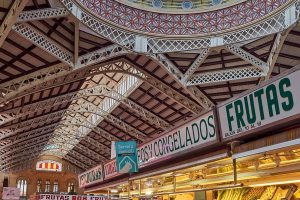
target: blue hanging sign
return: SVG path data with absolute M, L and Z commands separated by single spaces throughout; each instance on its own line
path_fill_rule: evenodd
M 119 141 L 115 143 L 116 149 L 117 172 L 120 173 L 127 173 L 138 172 L 137 155 L 137 150 L 136 152 L 137 146 L 137 145 L 135 141 Z

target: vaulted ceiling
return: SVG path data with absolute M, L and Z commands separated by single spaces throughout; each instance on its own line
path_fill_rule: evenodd
M 122 47 L 84 25 L 57 1 L 39 0 L 12 0 L 3 2 L 0 6 L 1 29 L 0 46 L 0 88 L 1 94 L 0 103 L 0 170 L 13 170 L 41 155 L 57 155 L 85 170 L 110 159 L 111 141 L 132 139 L 142 143 L 226 100 L 251 88 L 259 83 L 300 63 L 300 27 L 296 25 L 278 33 L 271 33 L 264 36 L 230 45 L 184 51 L 170 51 L 154 53 L 136 52 L 129 47 Z M 270 69 L 263 74 L 266 65 Z

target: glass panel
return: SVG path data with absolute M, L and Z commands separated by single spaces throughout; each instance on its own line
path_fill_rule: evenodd
M 39 179 L 37 183 L 37 192 L 40 193 L 42 192 L 42 181 Z
M 45 191 L 46 192 L 50 192 L 50 180 L 46 180 Z
M 54 183 L 53 188 L 53 192 L 56 193 L 59 191 L 58 188 L 58 183 L 57 179 Z
M 26 196 L 27 194 L 27 182 L 28 181 L 24 180 L 23 194 L 22 196 Z

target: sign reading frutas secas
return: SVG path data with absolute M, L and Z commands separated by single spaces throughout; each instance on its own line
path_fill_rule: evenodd
M 83 173 L 78 176 L 79 183 L 79 187 L 85 187 L 89 185 L 103 181 L 103 168 L 102 164 L 99 165 Z
M 137 146 L 135 141 L 117 141 L 119 142 L 115 142 L 116 150 L 116 156 L 117 172 L 120 173 L 129 173 L 138 172 L 137 154 L 136 153 Z
M 225 139 L 238 135 L 246 134 L 248 132 L 267 125 L 271 125 L 271 124 L 300 113 L 300 77 L 300 71 L 298 70 L 290 73 L 278 79 L 278 78 L 264 86 L 252 91 L 237 99 L 231 101 L 220 106 L 218 109 L 220 125 L 222 133 L 222 137 Z
M 187 123 L 152 141 L 138 148 L 137 152 L 139 165 L 143 165 L 174 154 L 191 148 L 199 146 L 204 145 L 210 142 L 216 141 L 217 137 L 214 119 L 213 110 L 204 115 Z

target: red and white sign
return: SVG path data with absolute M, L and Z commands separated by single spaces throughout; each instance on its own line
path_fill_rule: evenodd
M 36 165 L 36 170 L 43 171 L 54 171 L 61 172 L 62 170 L 62 164 L 56 161 L 50 160 L 44 160 L 42 161 L 38 161 Z
M 118 175 L 116 167 L 116 160 L 112 160 L 114 161 L 110 161 L 110 162 L 105 164 L 104 167 L 104 175 L 105 179 L 108 179 L 113 177 L 117 175 Z
M 5 187 L 3 188 L 2 199 L 5 200 L 19 200 L 20 196 L 20 190 L 19 188 L 9 187 Z
M 78 195 L 69 195 L 53 194 L 39 194 L 41 195 L 37 195 L 37 200 L 107 200 L 107 197 L 105 196 L 94 196 Z
M 78 176 L 79 183 L 79 187 L 82 188 L 87 186 L 93 184 L 100 182 L 102 182 L 104 178 L 103 175 L 103 165 L 101 164 L 83 173 Z

